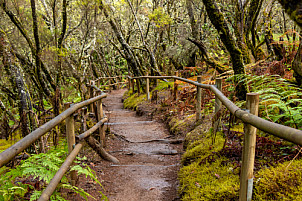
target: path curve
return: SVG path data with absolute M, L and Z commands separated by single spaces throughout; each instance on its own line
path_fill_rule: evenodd
M 118 90 L 112 91 L 104 101 L 104 108 L 109 119 L 108 125 L 111 132 L 117 136 L 107 140 L 108 144 L 106 149 L 113 155 L 119 159 L 121 163 L 117 165 L 107 162 L 102 161 L 100 166 L 102 174 L 103 186 L 105 190 L 105 194 L 110 201 L 137 201 L 178 200 L 177 195 L 177 172 L 179 168 L 180 154 L 183 145 L 168 144 L 156 142 L 140 143 L 151 140 L 164 139 L 171 137 L 164 124 L 159 123 L 145 117 L 137 117 L 134 111 L 123 109 L 122 97 L 126 89 Z

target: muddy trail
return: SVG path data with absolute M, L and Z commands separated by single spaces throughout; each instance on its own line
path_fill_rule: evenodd
M 120 161 L 120 164 L 114 164 L 100 159 L 98 155 L 92 154 L 88 158 L 88 163 L 93 170 L 97 172 L 97 175 L 100 179 L 103 186 L 103 189 L 92 182 L 86 181 L 84 177 L 80 179 L 79 185 L 86 190 L 97 199 L 101 201 L 101 196 L 97 191 L 102 191 L 107 197 L 109 201 L 158 201 L 156 200 L 174 201 L 179 200 L 177 193 L 177 173 L 179 166 L 182 149 L 182 145 L 169 143 L 174 139 L 169 133 L 164 124 L 155 121 L 145 116 L 137 116 L 135 111 L 123 109 L 122 97 L 126 89 L 112 91 L 103 102 L 103 107 L 110 120 L 105 127 L 111 130 L 107 138 L 106 150 Z

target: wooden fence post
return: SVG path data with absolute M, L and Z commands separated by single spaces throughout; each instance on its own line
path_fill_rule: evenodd
M 220 100 L 216 97 L 215 98 L 215 113 L 217 113 L 220 109 L 222 104 Z M 221 91 L 222 89 L 222 79 L 220 78 L 216 78 L 216 85 L 217 89 Z
M 150 82 L 149 78 L 146 78 L 146 86 L 147 100 L 150 101 Z M 147 76 L 149 75 L 147 71 L 146 77 Z
M 109 78 L 108 81 L 109 88 L 109 92 L 111 92 L 111 78 Z
M 140 82 L 138 77 L 136 80 L 137 89 L 138 97 L 140 94 Z
M 174 84 L 173 95 L 173 99 L 176 100 L 177 100 L 177 92 L 178 84 L 176 83 L 177 79 L 174 79 Z M 178 71 L 176 71 L 175 74 L 176 77 L 178 77 Z
M 146 88 L 147 100 L 150 101 L 150 85 L 149 78 L 146 78 Z M 148 75 L 148 71 L 146 75 L 147 77 Z
M 135 82 L 134 84 L 135 80 L 135 79 L 132 78 L 131 80 L 132 90 L 132 96 L 135 92 Z
M 66 118 L 66 133 L 68 148 L 68 153 L 70 154 L 72 151 L 75 145 L 75 134 L 74 121 L 74 117 L 72 113 L 71 115 Z M 77 176 L 75 171 L 71 171 L 70 175 L 71 179 L 71 185 L 75 186 L 76 180 L 77 180 Z M 66 109 L 70 107 L 72 105 L 69 103 L 65 105 L 65 107 Z
M 218 97 L 215 97 L 215 111 L 214 115 L 216 116 L 215 119 L 217 120 L 215 120 L 213 128 L 215 134 L 219 129 L 220 119 L 221 119 L 219 114 L 218 113 L 221 108 L 222 104 L 220 100 L 219 101 Z M 216 86 L 219 91 L 223 90 L 222 89 L 222 79 L 220 78 L 216 78 Z
M 83 107 L 85 108 L 82 108 L 82 130 L 83 132 L 87 131 L 87 107 Z
M 127 87 L 129 91 L 131 88 L 131 81 L 129 77 L 127 77 L 127 82 L 128 80 Z
M 97 81 L 97 87 L 100 87 L 100 78 L 98 78 Z
M 93 98 L 94 96 L 94 88 L 91 86 L 90 89 L 90 98 Z M 94 103 L 93 103 L 91 104 L 90 104 L 89 108 L 90 106 L 90 112 L 93 113 L 94 113 Z M 90 81 L 90 85 L 96 85 L 95 84 L 95 82 L 94 81 Z
M 244 127 L 244 133 L 245 131 L 242 156 L 241 172 L 240 177 L 240 183 L 239 200 L 242 201 L 250 201 L 252 197 L 253 181 L 253 173 L 255 156 L 256 140 L 256 136 L 257 128 L 254 127 L 249 124 L 245 124 Z M 255 93 L 248 93 L 247 96 L 246 107 L 249 111 L 252 114 L 258 116 L 259 98 L 259 94 Z
M 117 76 L 113 79 L 116 83 L 116 89 L 119 90 L 119 80 Z M 115 85 L 114 84 L 114 86 L 115 86 Z
M 100 126 L 99 130 L 100 142 L 103 148 L 104 147 L 106 146 L 105 132 L 104 128 L 104 124 Z M 97 111 L 98 121 L 102 120 L 104 117 L 102 105 L 102 99 L 101 99 L 97 101 Z M 100 96 L 101 94 L 101 92 L 97 92 L 99 93 Z
M 197 123 L 200 119 L 201 121 L 201 91 L 202 91 L 201 87 L 197 86 L 197 93 L 196 97 L 197 95 L 196 100 L 197 100 L 196 103 L 196 121 Z M 197 82 L 200 83 L 201 83 L 202 79 L 202 76 L 198 76 L 197 78 Z

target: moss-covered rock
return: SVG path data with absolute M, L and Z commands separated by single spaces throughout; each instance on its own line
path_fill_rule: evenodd
M 185 135 L 193 129 L 195 129 L 194 128 L 196 124 L 196 114 L 192 114 L 180 119 L 178 116 L 174 116 L 170 117 L 168 122 L 170 132 L 175 135 Z
M 186 165 L 190 164 L 195 161 L 199 160 L 203 160 L 210 156 L 210 155 L 214 155 L 223 148 L 224 141 L 225 141 L 221 133 L 217 133 L 214 145 L 212 141 L 211 133 L 209 132 L 205 134 L 207 135 L 201 135 L 199 140 L 197 140 L 190 144 L 187 149 L 182 158 L 182 165 Z
M 126 99 L 124 101 L 124 108 L 136 110 L 137 106 L 144 101 L 146 101 L 146 94 L 141 94 L 143 95 L 138 96 L 137 92 L 136 94 L 134 94 L 130 96 Z

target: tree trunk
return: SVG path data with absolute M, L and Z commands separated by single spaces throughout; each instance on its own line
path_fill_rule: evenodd
M 132 48 L 129 45 L 124 38 L 115 21 L 115 19 L 110 16 L 107 10 L 107 7 L 102 3 L 104 2 L 100 1 L 100 8 L 102 9 L 105 16 L 109 22 L 110 25 L 122 47 L 124 50 L 124 52 L 125 58 L 135 76 L 140 76 L 142 75 L 141 71 L 139 67 L 139 64 L 134 55 L 133 52 Z
M 301 69 L 302 63 L 302 41 L 300 41 L 299 47 L 296 54 L 292 64 L 292 68 L 294 71 L 294 76 L 297 82 L 301 87 L 302 83 L 302 67 Z
M 217 31 L 219 34 L 221 40 L 228 51 L 231 57 L 232 64 L 234 72 L 235 75 L 244 74 L 245 74 L 245 71 L 241 51 L 236 47 L 234 39 L 230 33 L 230 31 L 223 15 L 218 8 L 216 4 L 213 0 L 203 0 L 203 2 L 206 8 L 207 13 L 212 23 L 215 27 Z M 247 88 L 245 83 L 240 81 L 237 77 L 235 80 L 236 88 L 236 96 L 237 96 L 239 100 L 245 100 L 246 98 Z
M 35 122 L 32 118 L 32 106 L 29 94 L 22 74 L 18 66 L 13 63 L 13 59 L 11 54 L 10 53 L 8 45 L 4 36 L 3 32 L 0 32 L 0 56 L 2 56 L 2 62 L 4 66 L 5 70 L 10 77 L 10 81 L 13 87 L 14 87 L 14 91 L 16 95 L 16 99 L 18 100 L 18 105 L 20 120 L 22 135 L 24 137 L 29 134 L 29 132 L 36 128 Z M 29 129 L 31 126 L 31 130 Z
M 192 32 L 192 37 L 196 40 L 200 39 L 199 38 L 199 35 L 198 28 L 194 15 L 193 5 L 192 4 L 192 0 L 186 0 L 186 6 L 188 13 L 190 21 L 191 28 Z M 189 61 L 187 65 L 190 66 L 195 66 L 196 60 L 196 51 L 193 51 L 191 55 L 189 57 Z
M 291 19 L 295 21 L 300 28 L 302 28 L 302 1 L 296 0 L 278 0 L 279 2 L 283 7 L 286 12 L 290 17 Z

